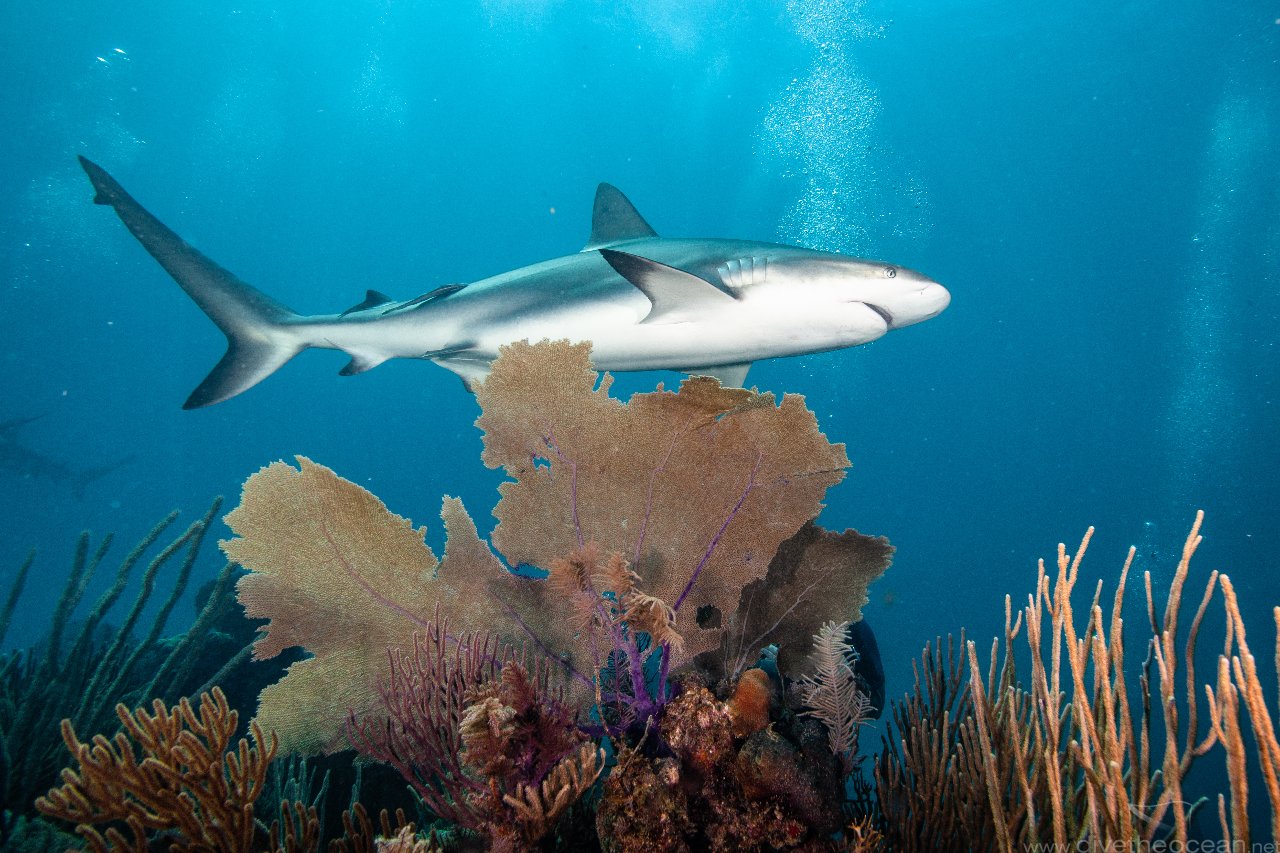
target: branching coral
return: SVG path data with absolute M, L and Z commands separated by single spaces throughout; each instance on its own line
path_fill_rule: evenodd
M 592 743 L 584 743 L 577 752 L 561 759 L 539 783 L 519 782 L 514 795 L 504 794 L 503 801 L 513 812 L 525 843 L 539 840 L 551 830 L 561 815 L 596 783 L 605 766 L 605 751 Z
M 990 850 L 995 846 L 993 822 L 987 807 L 986 789 L 980 772 L 972 772 L 968 745 L 977 740 L 972 734 L 973 717 L 972 700 L 957 644 L 949 637 L 945 654 L 940 641 L 926 645 L 919 662 L 912 665 L 915 675 L 914 689 L 892 707 L 890 726 L 874 769 L 877 786 L 876 810 L 894 850 L 910 853 L 930 853 L 937 850 Z M 1002 755 L 1012 756 L 1011 742 L 1001 737 Z M 961 632 L 959 646 L 964 648 L 964 636 Z M 996 717 L 1003 722 L 1008 715 Z
M 80 741 L 70 721 L 63 720 L 62 734 L 80 769 L 63 771 L 63 785 L 36 801 L 37 808 L 47 815 L 71 822 L 93 851 L 147 851 L 149 831 L 173 832 L 173 850 L 218 853 L 248 853 L 260 844 L 252 807 L 262 791 L 267 767 L 278 745 L 274 736 L 267 738 L 256 724 L 251 727 L 254 745 L 243 739 L 228 753 L 239 715 L 227 707 L 225 696 L 218 688 L 201 696 L 198 715 L 186 699 L 168 710 L 158 699 L 154 704 L 154 713 L 117 706 L 117 714 L 125 730 L 110 740 L 99 734 L 88 744 Z M 292 838 L 294 849 L 312 849 L 318 841 L 316 815 L 302 808 L 288 820 L 286 830 L 271 833 L 282 851 Z M 95 827 L 106 824 L 105 834 Z
M 1218 809 L 1224 839 L 1232 848 L 1250 848 L 1250 828 L 1247 815 L 1247 751 L 1239 721 L 1239 708 L 1242 699 L 1257 747 L 1256 754 L 1271 806 L 1273 838 L 1280 838 L 1280 740 L 1267 703 L 1255 660 L 1247 644 L 1244 624 L 1234 586 L 1225 574 L 1220 577 L 1228 623 L 1228 642 L 1226 651 L 1218 660 L 1216 689 L 1207 683 L 1204 687 L 1209 704 L 1212 731 L 1226 749 L 1231 800 L 1230 821 L 1227 816 L 1225 797 L 1219 794 Z M 1272 609 L 1276 632 L 1275 661 L 1276 672 L 1280 674 L 1280 606 Z
M 215 618 L 232 603 L 232 566 L 225 567 L 200 613 L 187 631 L 173 640 L 162 637 L 174 609 L 185 593 L 207 530 L 222 503 L 217 498 L 204 515 L 171 539 L 165 538 L 177 517 L 176 511 L 155 525 L 120 561 L 112 582 L 74 625 L 85 595 L 103 568 L 114 538 L 107 536 L 94 546 L 87 531 L 77 539 L 71 570 L 49 623 L 49 633 L 38 646 L 0 656 L 0 813 L 0 847 L 4 842 L 10 819 L 30 811 L 33 800 L 55 782 L 64 755 L 57 722 L 65 716 L 79 730 L 99 730 L 113 723 L 116 703 L 138 704 L 157 697 L 170 701 L 202 689 L 215 668 L 236 655 L 238 644 L 216 631 Z M 27 573 L 36 560 L 32 551 L 12 584 L 0 620 L 0 640 L 13 609 L 18 605 Z M 164 571 L 176 563 L 177 567 L 169 591 L 157 603 L 155 596 Z M 141 587 L 131 602 L 124 595 L 137 570 L 141 572 Z M 117 628 L 106 627 L 113 618 L 121 622 Z M 142 617 L 150 608 L 154 611 L 149 620 Z
M 330 842 L 327 853 L 437 853 L 442 849 L 436 840 L 435 833 L 430 833 L 426 839 L 415 837 L 414 826 L 402 811 L 397 810 L 394 825 L 387 809 L 380 810 L 377 828 L 361 803 L 357 802 L 341 814 L 345 837 Z
M 1149 573 L 1144 578 L 1151 635 L 1147 659 L 1134 688 L 1124 667 L 1122 603 L 1133 550 L 1122 569 L 1109 616 L 1103 613 L 1099 583 L 1082 624 L 1078 622 L 1071 598 L 1092 533 L 1090 528 L 1073 558 L 1059 545 L 1056 574 L 1051 578 L 1041 561 L 1035 593 L 1017 616 L 1006 599 L 1005 657 L 998 667 L 999 642 L 994 644 L 984 673 L 974 643 L 963 643 L 966 668 L 952 651 L 948 665 L 926 652 L 925 678 L 918 677 L 914 696 L 894 710 L 898 739 L 890 740 L 877 768 L 880 807 L 887 836 L 896 849 L 1021 849 L 1030 844 L 1114 846 L 1163 841 L 1186 845 L 1191 811 L 1183 785 L 1193 762 L 1223 744 L 1231 786 L 1230 821 L 1225 796 L 1218 801 L 1225 841 L 1249 843 L 1244 807 L 1246 750 L 1238 720 L 1238 700 L 1245 695 L 1276 823 L 1280 825 L 1280 786 L 1276 774 L 1276 734 L 1245 637 L 1233 588 L 1226 575 L 1210 574 L 1181 646 L 1177 641 L 1190 562 L 1199 544 L 1202 514 L 1198 514 L 1171 582 L 1164 610 L 1157 609 Z M 1227 637 L 1214 685 L 1203 685 L 1211 719 L 1206 730 L 1201 724 L 1195 650 L 1203 617 L 1220 586 L 1228 619 Z M 1021 687 L 1014 666 L 1014 644 L 1024 629 L 1031 663 L 1030 687 Z

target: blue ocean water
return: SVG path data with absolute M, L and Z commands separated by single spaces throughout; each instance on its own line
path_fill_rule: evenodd
M 36 546 L 36 575 L 7 643 L 20 646 L 40 636 L 81 528 L 134 540 L 174 506 L 189 520 L 264 464 L 301 453 L 374 490 L 393 510 L 434 527 L 442 493 L 460 495 L 479 520 L 495 502 L 498 476 L 480 465 L 475 403 L 454 376 L 429 364 L 394 362 L 355 378 L 339 378 L 340 354 L 308 352 L 242 397 L 187 413 L 179 405 L 223 352 L 222 337 L 92 195 L 74 155 L 96 159 L 148 207 L 209 256 L 294 309 L 312 314 L 346 308 L 372 287 L 401 298 L 578 250 L 587 236 L 593 189 L 603 179 L 622 188 L 661 235 L 771 239 L 887 260 L 920 270 L 950 288 L 954 302 L 943 316 L 856 350 L 757 364 L 747 384 L 805 395 L 831 439 L 847 443 L 853 469 L 830 495 L 822 523 L 890 536 L 899 552 L 869 605 L 894 697 L 910 686 L 910 663 L 926 639 L 966 627 L 979 639 L 999 632 L 1006 592 L 1019 602 L 1035 583 L 1035 560 L 1098 525 L 1088 569 L 1111 584 L 1129 544 L 1139 545 L 1138 566 L 1167 581 L 1196 508 L 1208 512 L 1196 577 L 1221 568 L 1240 588 L 1257 646 L 1270 649 L 1280 514 L 1280 352 L 1280 9 L 1264 3 L 1091 2 L 1034 6 L 1005 0 L 795 0 L 791 2 L 498 0 L 453 4 L 384 1 L 335 4 L 7 4 L 0 14 L 0 192 L 0 356 L 3 362 L 0 420 L 40 416 L 18 433 L 25 448 L 80 470 L 130 460 L 77 495 L 65 478 L 0 470 L 0 581 Z M 618 381 L 629 392 L 679 378 L 646 374 Z M 202 576 L 220 568 L 209 548 Z

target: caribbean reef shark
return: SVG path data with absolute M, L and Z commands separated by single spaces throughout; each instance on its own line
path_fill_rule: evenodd
M 901 266 L 783 245 L 740 240 L 660 238 L 621 191 L 608 184 L 598 185 L 589 240 L 584 250 L 467 284 L 449 284 L 402 302 L 371 289 L 361 302 L 338 314 L 302 316 L 242 281 L 197 251 L 134 200 L 105 170 L 83 157 L 79 158 L 96 191 L 94 203 L 111 206 L 133 235 L 226 335 L 228 351 L 183 405 L 189 409 L 219 403 L 254 386 L 305 348 L 339 349 L 352 357 L 340 374 L 360 374 L 392 358 L 426 358 L 458 374 L 469 387 L 484 378 L 501 345 L 520 340 L 562 339 L 591 342 L 594 367 L 610 371 L 665 369 L 715 376 L 727 385 L 741 385 L 753 361 L 834 350 L 875 341 L 887 332 L 935 317 L 949 305 L 950 295 L 942 285 Z
M 17 479 L 25 480 L 39 478 L 70 485 L 74 498 L 83 499 L 87 486 L 134 460 L 129 456 L 112 463 L 87 469 L 79 469 L 27 446 L 20 440 L 19 433 L 24 427 L 40 419 L 43 415 L 7 419 L 0 422 L 0 475 L 10 475 Z

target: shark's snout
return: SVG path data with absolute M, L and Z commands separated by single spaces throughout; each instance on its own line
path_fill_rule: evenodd
M 884 322 L 887 330 L 898 329 L 936 317 L 950 304 L 950 295 L 946 288 L 935 282 L 925 279 L 920 286 L 891 293 L 883 293 L 876 297 L 856 300 L 878 315 Z
M 935 306 L 932 310 L 924 319 L 929 319 L 938 315 L 949 306 L 951 299 L 949 291 L 943 286 L 935 282 L 930 282 L 921 292 L 922 298 L 925 302 Z
M 937 316 L 948 307 L 951 299 L 949 291 L 942 285 L 932 281 L 927 281 L 918 289 L 904 295 L 892 308 L 892 322 L 889 327 L 895 329 L 925 321 Z

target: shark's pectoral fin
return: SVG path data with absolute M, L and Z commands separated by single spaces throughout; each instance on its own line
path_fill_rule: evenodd
M 591 234 L 583 251 L 590 251 L 612 243 L 630 240 L 657 237 L 656 233 L 622 192 L 608 183 L 600 183 L 597 189 L 594 203 Z
M 378 291 L 371 289 L 367 291 L 366 298 L 361 302 L 356 304 L 342 312 L 339 316 L 344 317 L 352 313 L 369 309 L 395 301 L 392 298 Z
M 668 324 L 705 319 L 706 314 L 735 304 L 735 298 L 704 279 L 692 274 L 664 264 L 635 255 L 611 249 L 599 249 L 601 254 L 614 270 L 648 297 L 653 306 L 642 322 L 649 324 Z
M 692 368 L 681 371 L 693 375 L 700 375 L 713 377 L 719 381 L 722 387 L 731 388 L 739 388 L 743 387 L 748 372 L 752 366 L 751 362 L 729 365 L 725 365 L 707 368 Z

